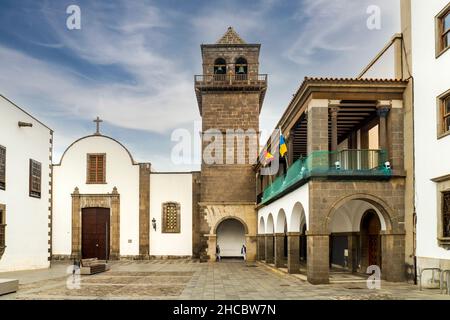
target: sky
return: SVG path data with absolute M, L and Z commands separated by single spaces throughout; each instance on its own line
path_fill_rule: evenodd
M 93 133 L 95 129 L 94 118 L 99 115 L 104 121 L 101 126 L 101 132 L 122 142 L 130 151 L 136 161 L 151 162 L 154 171 L 174 171 L 199 170 L 199 163 L 176 164 L 171 159 L 171 152 L 176 143 L 171 138 L 174 130 L 185 129 L 194 135 L 201 119 L 194 92 L 193 75 L 201 73 L 200 44 L 215 43 L 224 33 L 229 25 L 248 43 L 261 43 L 260 73 L 268 74 L 268 88 L 260 118 L 260 129 L 265 133 L 273 129 L 305 76 L 355 77 L 400 28 L 399 0 L 251 0 L 186 0 L 142 1 L 134 0 L 82 1 L 0 0 L 0 93 L 32 114 L 54 130 L 54 160 L 57 164 L 63 152 L 74 140 Z M 69 30 L 65 24 L 69 16 L 65 11 L 70 4 L 80 7 L 81 29 Z M 366 26 L 373 11 L 366 12 L 372 5 L 380 9 L 380 28 L 371 29 Z

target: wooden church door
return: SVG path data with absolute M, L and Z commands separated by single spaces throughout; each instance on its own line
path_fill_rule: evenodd
M 109 259 L 110 244 L 110 210 L 107 208 L 84 208 L 82 211 L 82 258 L 97 258 L 100 260 L 105 260 Z

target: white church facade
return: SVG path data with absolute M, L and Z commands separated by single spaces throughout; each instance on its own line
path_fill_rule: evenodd
M 62 156 L 60 163 L 53 166 L 53 224 L 52 251 L 53 259 L 75 259 L 96 257 L 100 259 L 147 259 L 153 257 L 181 256 L 192 257 L 192 173 L 152 173 L 150 163 L 136 163 L 131 154 L 124 145 L 112 138 L 97 133 L 79 139 L 69 146 Z
M 50 266 L 51 206 L 51 171 L 53 136 L 52 130 L 5 97 L 0 95 L 0 272 L 30 269 L 46 268 Z

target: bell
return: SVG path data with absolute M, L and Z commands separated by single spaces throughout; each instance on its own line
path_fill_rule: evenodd
M 244 68 L 243 66 L 239 66 L 238 73 L 240 74 L 245 73 Z
M 222 72 L 223 71 L 222 66 L 220 66 L 217 68 L 217 72 Z

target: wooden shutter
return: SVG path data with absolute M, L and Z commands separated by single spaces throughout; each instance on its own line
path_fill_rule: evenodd
M 37 197 L 40 198 L 41 196 L 41 176 L 42 172 L 41 167 L 41 163 L 37 161 L 30 159 L 30 185 L 29 187 L 30 191 L 29 195 L 33 197 Z
M 0 189 L 5 190 L 6 186 L 6 148 L 2 146 L 0 146 Z
M 87 183 L 95 184 L 100 183 L 105 183 L 106 179 L 105 178 L 106 163 L 105 162 L 106 155 L 104 154 L 88 154 L 87 163 Z

